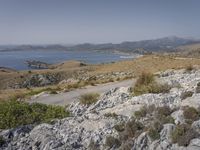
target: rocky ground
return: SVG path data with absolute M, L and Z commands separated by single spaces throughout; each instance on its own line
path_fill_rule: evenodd
M 133 96 L 129 89 L 131 87 L 124 87 L 112 89 L 101 95 L 96 103 L 91 105 L 83 105 L 79 102 L 72 103 L 69 107 L 72 116 L 61 120 L 55 120 L 50 124 L 41 124 L 36 126 L 30 125 L 20 127 L 15 129 L 3 130 L 0 132 L 0 136 L 3 137 L 4 142 L 0 142 L 0 149 L 11 150 L 27 150 L 31 149 L 38 150 L 46 150 L 55 149 L 59 150 L 72 149 L 80 149 L 78 150 L 90 149 L 94 150 L 99 149 L 114 149 L 153 150 L 153 149 L 160 150 L 178 150 L 176 149 L 185 150 L 195 150 L 200 149 L 200 119 L 198 116 L 189 123 L 184 114 L 186 106 L 193 107 L 199 110 L 200 102 L 200 70 L 193 70 L 189 71 L 181 70 L 176 71 L 172 70 L 158 73 L 158 82 L 168 83 L 172 87 L 169 93 L 150 94 L 145 94 L 138 96 Z M 159 134 L 150 134 L 152 130 L 149 129 L 153 119 L 160 121 L 156 116 L 156 112 L 160 112 L 155 108 L 168 108 L 164 110 L 170 112 L 168 117 L 173 121 L 164 121 L 159 130 L 153 130 Z M 179 139 L 187 137 L 182 145 L 172 138 L 172 134 L 176 129 L 178 127 L 186 123 L 190 128 L 191 133 L 195 133 L 187 136 L 182 135 Z M 134 112 L 140 112 L 144 105 L 147 109 L 154 105 L 154 110 L 148 114 L 138 116 L 134 115 Z M 190 118 L 194 118 L 192 114 Z

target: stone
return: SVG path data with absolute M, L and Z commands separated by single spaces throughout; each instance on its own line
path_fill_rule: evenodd
M 200 120 L 196 121 L 194 121 L 191 126 L 192 126 L 193 129 L 200 134 Z
M 178 124 L 182 124 L 185 123 L 185 118 L 184 117 L 183 110 L 178 110 L 174 112 L 170 115 L 172 116 L 174 120 L 176 125 Z
M 128 87 L 120 87 L 111 89 L 100 96 L 97 102 L 91 105 L 82 105 L 77 101 L 73 102 L 68 108 L 72 115 L 70 117 L 62 119 L 58 119 L 50 124 L 29 125 L 7 130 L 1 130 L 0 135 L 5 139 L 6 143 L 0 149 L 11 150 L 32 150 L 30 149 L 58 150 L 73 149 L 84 150 L 89 149 L 89 145 L 93 144 L 93 148 L 97 149 L 104 150 L 105 139 L 109 135 L 119 139 L 121 132 L 117 132 L 115 128 L 116 125 L 125 123 L 131 119 L 135 111 L 139 110 L 143 106 L 155 105 L 157 107 L 164 106 L 168 106 L 172 109 L 176 110 L 170 115 L 175 119 L 175 124 L 164 124 L 160 133 L 160 138 L 153 141 L 148 137 L 148 130 L 139 134 L 134 138 L 130 138 L 125 142 L 123 142 L 120 148 L 122 148 L 137 150 L 177 150 L 200 149 L 200 142 L 199 137 L 191 140 L 188 147 L 182 147 L 175 143 L 172 143 L 171 138 L 171 134 L 177 125 L 185 123 L 182 106 L 191 106 L 197 108 L 200 106 L 200 94 L 195 90 L 200 80 L 200 70 L 193 71 L 189 73 L 184 73 L 184 70 L 168 70 L 167 72 L 162 72 L 158 81 L 162 81 L 163 83 L 167 83 L 173 87 L 169 93 L 164 93 L 154 94 L 150 93 L 137 96 L 132 96 Z M 35 86 L 55 83 L 59 80 L 59 76 L 55 75 L 39 75 L 34 75 L 28 79 L 25 85 L 30 86 Z M 122 77 L 127 73 L 119 72 L 111 73 L 105 75 L 99 75 L 95 77 L 82 76 L 82 79 L 77 79 L 85 81 L 85 80 L 98 78 L 105 79 L 109 76 L 116 77 Z M 152 120 L 151 118 L 145 117 L 147 118 L 138 120 L 147 128 L 148 128 Z M 192 128 L 200 134 L 200 119 L 192 123 Z M 192 96 L 182 100 L 180 95 L 185 91 L 195 92 Z M 115 113 L 116 117 L 106 117 L 105 113 Z M 33 81 L 37 79 L 37 82 Z
M 134 144 L 132 148 L 134 150 L 148 150 L 149 149 L 150 141 L 151 141 L 149 137 L 146 132 L 145 132 L 141 134 L 134 140 Z

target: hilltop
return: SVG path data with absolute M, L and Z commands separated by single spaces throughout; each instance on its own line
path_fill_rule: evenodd
M 184 57 L 199 58 L 200 56 L 200 43 L 196 43 L 194 44 L 190 44 L 182 46 L 177 47 L 177 52 L 176 54 L 183 57 Z

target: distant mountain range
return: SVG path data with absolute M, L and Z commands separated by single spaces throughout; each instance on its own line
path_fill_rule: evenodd
M 182 38 L 174 36 L 170 37 L 166 37 L 158 39 L 129 42 L 124 42 L 117 44 L 108 43 L 102 44 L 93 44 L 87 43 L 70 46 L 58 45 L 32 45 L 28 45 L 8 46 L 0 46 L 0 51 L 4 51 L 31 50 L 69 50 L 86 51 L 90 50 L 95 51 L 114 52 L 121 52 L 136 53 L 145 54 L 143 53 L 162 52 L 172 52 L 177 51 L 178 47 L 187 45 L 191 44 L 200 43 L 200 40 L 196 40 L 188 38 Z

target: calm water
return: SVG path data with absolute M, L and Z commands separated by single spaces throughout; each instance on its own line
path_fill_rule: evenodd
M 122 56 L 118 54 L 108 53 L 92 52 L 64 51 L 42 51 L 38 50 L 36 51 L 22 51 L 10 52 L 12 51 L 6 52 L 0 52 L 0 67 L 6 67 L 13 68 L 19 70 L 25 70 L 29 69 L 25 63 L 26 60 L 34 60 L 41 61 L 52 64 L 55 63 L 59 63 L 66 60 L 75 60 L 82 61 L 86 63 L 90 63 L 94 64 L 101 63 L 106 63 L 120 60 L 129 59 L 131 58 L 122 57 Z

